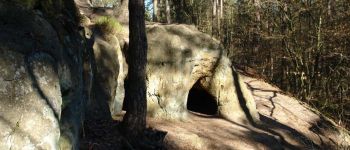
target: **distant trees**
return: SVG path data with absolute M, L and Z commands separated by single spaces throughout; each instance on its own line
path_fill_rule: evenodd
M 152 0 L 153 4 L 153 10 L 152 21 L 157 22 L 162 22 L 170 24 L 171 22 L 172 17 L 171 14 L 172 9 L 171 8 L 171 0 Z
M 338 119 L 339 123 L 349 124 L 350 115 L 349 112 L 350 94 L 348 89 L 350 84 L 349 72 L 350 66 L 348 66 L 350 53 L 348 49 L 349 45 L 349 27 L 350 19 L 344 19 L 350 17 L 350 11 L 343 8 L 349 8 L 349 4 L 345 4 L 345 1 L 333 1 L 331 5 L 329 2 L 314 0 L 310 0 L 297 2 L 285 1 L 261 0 L 260 7 L 256 5 L 256 1 L 244 4 L 243 9 L 238 11 L 238 15 L 244 15 L 244 18 L 240 17 L 236 18 L 234 28 L 229 29 L 235 34 L 232 36 L 233 40 L 226 45 L 232 51 L 231 56 L 233 61 L 255 68 L 265 75 L 268 79 L 281 87 L 282 89 L 292 93 L 308 103 L 315 106 L 325 113 L 334 118 Z M 258 18 L 257 12 L 260 12 L 260 21 Z
M 346 0 L 304 0 L 302 1 L 280 0 L 167 0 L 170 5 L 170 12 L 171 22 L 176 23 L 181 23 L 194 24 L 202 31 L 212 35 L 220 40 L 229 52 L 229 57 L 236 63 L 254 68 L 272 82 L 276 84 L 284 90 L 292 93 L 306 102 L 318 108 L 323 112 L 336 119 L 342 124 L 350 124 L 350 118 L 350 43 L 350 3 Z M 159 0 L 158 7 L 159 12 L 157 21 L 166 22 L 168 14 L 164 5 L 164 0 Z

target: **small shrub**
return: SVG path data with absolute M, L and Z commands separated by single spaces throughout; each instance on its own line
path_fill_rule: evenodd
M 104 16 L 97 18 L 96 23 L 97 30 L 98 28 L 102 33 L 107 34 L 117 34 L 117 33 L 122 31 L 122 27 L 120 23 L 114 18 L 109 16 Z

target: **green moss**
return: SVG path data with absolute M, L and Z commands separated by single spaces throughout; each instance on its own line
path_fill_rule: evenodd
M 98 29 L 105 34 L 113 34 L 113 35 L 118 33 L 122 31 L 122 27 L 120 23 L 114 18 L 110 16 L 101 16 L 103 17 L 98 17 L 95 22 L 96 22 L 96 25 L 97 29 Z

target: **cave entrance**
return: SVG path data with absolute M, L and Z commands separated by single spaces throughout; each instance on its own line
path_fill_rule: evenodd
M 187 101 L 187 109 L 191 111 L 203 114 L 210 115 L 216 115 L 218 111 L 218 108 L 217 103 L 214 97 L 211 95 L 205 90 L 197 83 L 190 89 Z

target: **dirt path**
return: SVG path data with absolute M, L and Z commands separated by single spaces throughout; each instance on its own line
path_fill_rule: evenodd
M 242 77 L 252 91 L 257 104 L 257 108 L 260 114 L 261 124 L 254 126 L 248 126 L 242 125 L 219 118 L 215 116 L 211 116 L 195 113 L 190 114 L 189 120 L 176 122 L 172 121 L 157 120 L 149 118 L 148 121 L 150 127 L 160 130 L 168 132 L 165 141 L 168 149 L 174 149 L 235 149 L 239 150 L 246 149 L 329 149 L 337 144 L 345 144 L 349 145 L 349 143 L 343 135 L 341 131 L 325 118 L 320 116 L 310 109 L 306 105 L 291 97 L 281 94 L 280 90 L 260 80 L 247 77 Z

